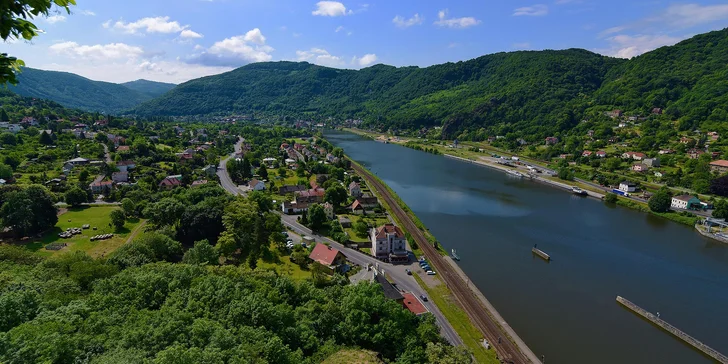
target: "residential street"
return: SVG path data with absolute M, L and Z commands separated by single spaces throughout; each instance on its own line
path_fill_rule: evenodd
M 240 137 L 238 141 L 234 147 L 234 153 L 220 161 L 218 168 L 216 172 L 220 180 L 221 186 L 230 193 L 234 195 L 244 195 L 244 194 L 231 179 L 228 174 L 226 165 L 228 160 L 233 157 L 235 153 L 240 152 L 243 141 Z

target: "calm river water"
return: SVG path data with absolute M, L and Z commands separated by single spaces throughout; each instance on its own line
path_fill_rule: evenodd
M 728 247 L 712 242 L 686 226 L 624 208 L 610 207 L 597 200 L 577 197 L 545 185 L 515 179 L 498 171 L 398 146 L 371 141 L 349 133 L 329 131 L 326 138 L 375 173 L 401 197 L 447 249 L 456 248 L 461 259 L 460 266 L 535 353 L 551 363 L 711 363 L 709 359 L 618 305 L 614 297 L 620 295 L 652 312 L 658 311 L 663 319 L 721 352 L 728 354 Z M 533 257 L 530 250 L 535 244 L 552 256 L 551 264 Z

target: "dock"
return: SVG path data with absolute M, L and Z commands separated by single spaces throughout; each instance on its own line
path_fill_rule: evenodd
M 538 256 L 546 261 L 550 261 L 550 255 L 539 249 L 535 247 L 533 248 L 532 249 L 532 253 Z
M 728 364 L 728 357 L 680 330 L 663 320 L 628 300 L 620 296 L 616 296 L 616 301 L 626 308 L 647 320 L 681 340 L 716 361 L 723 364 Z

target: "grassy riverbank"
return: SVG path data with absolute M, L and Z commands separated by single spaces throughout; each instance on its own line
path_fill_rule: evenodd
M 690 213 L 683 213 L 672 211 L 665 213 L 660 213 L 651 211 L 646 203 L 644 203 L 624 198 L 618 198 L 616 205 L 629 208 L 664 218 L 684 225 L 693 226 L 700 220 L 700 218 Z

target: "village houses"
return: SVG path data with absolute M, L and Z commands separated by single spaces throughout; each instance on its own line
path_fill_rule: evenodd
M 370 234 L 371 242 L 371 254 L 378 259 L 387 260 L 393 263 L 398 262 L 406 262 L 410 259 L 406 247 L 406 241 L 405 236 L 401 229 L 393 224 L 386 224 L 372 229 Z

